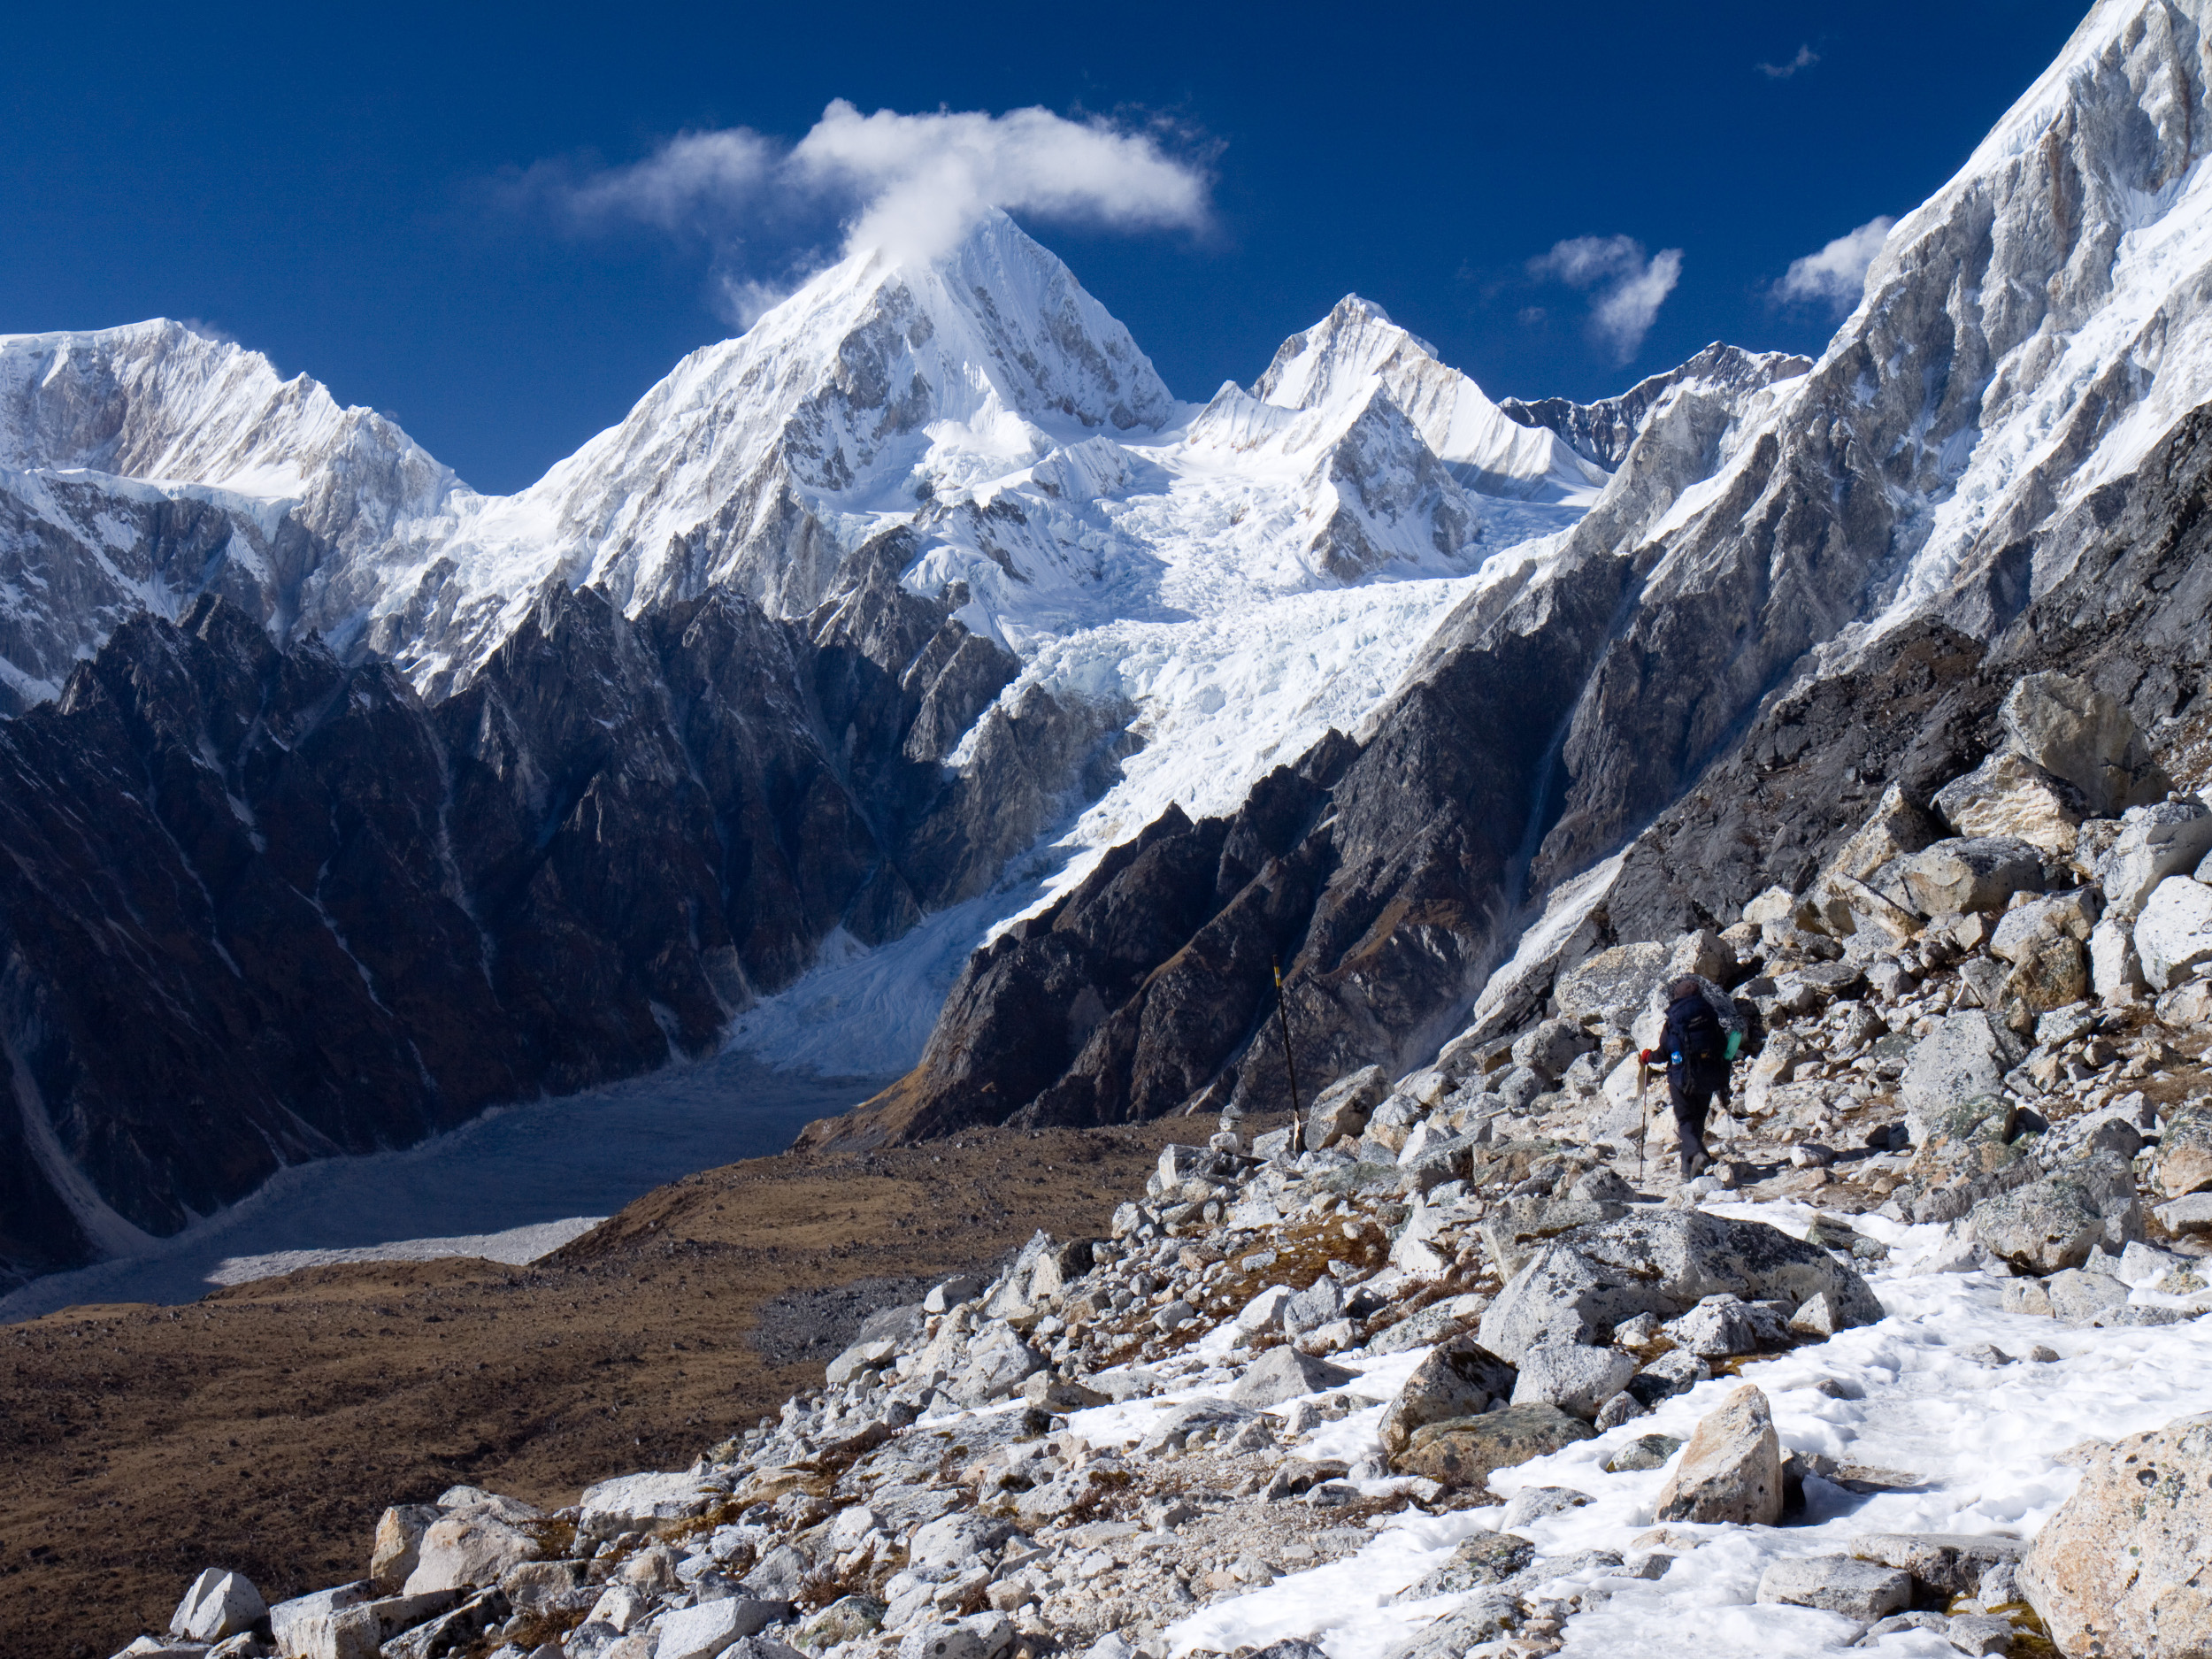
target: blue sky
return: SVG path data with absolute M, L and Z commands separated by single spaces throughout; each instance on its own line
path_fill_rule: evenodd
M 1777 296 L 1793 262 L 1930 194 L 2063 44 L 2082 8 L 2024 0 L 1851 4 L 1211 7 L 1186 4 L 270 8 L 43 7 L 13 18 L 0 76 L 0 332 L 96 326 L 163 314 L 203 319 L 326 382 L 343 401 L 382 408 L 480 488 L 515 489 L 622 412 L 684 352 L 734 330 L 734 288 L 783 280 L 828 254 L 857 197 L 787 193 L 686 202 L 666 213 L 579 213 L 577 192 L 653 159 L 676 135 L 746 128 L 772 157 L 813 130 L 833 98 L 874 112 L 1050 111 L 1074 122 L 1108 122 L 1198 189 L 1195 209 L 1022 218 L 1130 327 L 1179 396 L 1203 400 L 1223 379 L 1254 380 L 1282 339 L 1353 290 L 1379 303 L 1495 395 L 1600 396 L 1716 340 L 1816 351 L 1833 326 L 1828 303 Z

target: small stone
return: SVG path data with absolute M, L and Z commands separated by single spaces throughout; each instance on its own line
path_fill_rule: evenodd
M 1969 1655 L 1986 1655 L 2008 1653 L 2015 1641 L 2015 1631 L 2010 1620 L 2001 1616 L 1969 1613 L 1951 1617 L 1943 1633 L 1953 1647 Z
M 1593 1501 L 1588 1494 L 1571 1488 L 1550 1486 L 1521 1488 L 1508 1502 L 1498 1526 L 1501 1532 L 1519 1532 L 1535 1520 L 1589 1504 Z
M 1655 1433 L 1640 1436 L 1628 1442 L 1606 1461 L 1603 1467 L 1609 1473 L 1634 1472 L 1662 1468 L 1685 1443 L 1681 1440 L 1668 1435 Z
M 1593 1421 L 1595 1428 L 1601 1434 L 1637 1417 L 1649 1414 L 1650 1407 L 1637 1398 L 1634 1394 L 1624 1388 L 1607 1402 Z

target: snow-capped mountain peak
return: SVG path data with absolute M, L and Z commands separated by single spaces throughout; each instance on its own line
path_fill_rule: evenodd
M 265 356 L 165 319 L 104 330 L 0 336 L 0 467 L 20 471 L 90 471 L 167 485 L 200 486 L 265 500 L 291 502 L 308 527 L 342 545 L 382 535 L 401 518 L 434 511 L 459 483 L 394 423 L 367 409 L 341 406 L 325 387 L 303 373 L 285 380 Z
M 1463 485 L 1486 494 L 1518 498 L 1587 503 L 1609 476 L 1552 433 L 1532 429 L 1509 419 L 1470 377 L 1440 362 L 1428 343 L 1393 322 L 1380 306 L 1349 294 L 1319 324 L 1286 341 L 1251 394 L 1263 403 L 1295 410 L 1317 410 L 1362 397 L 1369 382 L 1379 383 Z

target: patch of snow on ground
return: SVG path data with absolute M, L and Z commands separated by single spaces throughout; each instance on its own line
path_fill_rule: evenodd
M 1626 1555 L 1631 1540 L 1655 1524 L 1656 1499 L 1672 1468 L 1609 1475 L 1602 1464 L 1631 1440 L 1655 1432 L 1686 1440 L 1740 1382 L 1755 1383 L 1769 1394 L 1783 1448 L 1918 1475 L 1917 1489 L 1861 1496 L 1811 1477 L 1804 1520 L 1783 1528 L 1677 1525 L 1709 1540 L 1651 1582 L 1584 1571 L 1569 1588 L 1601 1584 L 1610 1597 L 1567 1621 L 1564 1653 L 1622 1658 L 1773 1659 L 1839 1651 L 1859 1633 L 1851 1621 L 1808 1609 L 1755 1603 L 1764 1568 L 1781 1557 L 1847 1553 L 1851 1537 L 1873 1531 L 2032 1535 L 2071 1492 L 2077 1477 L 2060 1455 L 2087 1439 L 2115 1439 L 2212 1409 L 2212 1317 L 2164 1327 L 2079 1330 L 2001 1310 L 2001 1280 L 1983 1273 L 1911 1275 L 1892 1269 L 1872 1279 L 1888 1315 L 1877 1325 L 1743 1367 L 1741 1379 L 1717 1378 L 1613 1431 L 1491 1477 L 1494 1492 L 1555 1485 L 1589 1494 L 1592 1503 L 1529 1523 L 1522 1531 L 1547 1558 L 1604 1548 Z M 1411 1509 L 1392 1518 L 1360 1553 L 1205 1608 L 1163 1632 L 1168 1659 L 1202 1649 L 1227 1652 L 1295 1635 L 1317 1640 L 1333 1659 L 1373 1659 L 1468 1600 L 1463 1595 L 1393 1604 L 1388 1599 L 1445 1562 L 1460 1540 L 1499 1521 L 1494 1507 L 1430 1517 Z M 1353 1459 L 1376 1455 L 1379 1409 L 1330 1424 L 1300 1455 Z M 1764 1204 L 1726 1207 L 1725 1213 L 1802 1229 L 1809 1209 Z M 1941 1639 L 1911 1632 L 1884 1639 L 1873 1651 L 1895 1655 L 1949 1653 Z M 2015 1357 L 1993 1368 L 1967 1356 L 1985 1342 Z M 1825 1378 L 1858 1388 L 1863 1399 L 1835 1399 L 1817 1389 Z M 2039 1342 L 2061 1355 L 2051 1363 L 2021 1358 Z

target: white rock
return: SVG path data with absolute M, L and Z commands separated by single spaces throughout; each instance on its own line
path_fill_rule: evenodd
M 1340 1387 L 1356 1379 L 1356 1373 L 1285 1346 L 1270 1349 L 1227 1391 L 1230 1401 L 1255 1409 L 1276 1405 L 1298 1397 Z
M 2212 1233 L 2212 1191 L 2187 1194 L 2157 1207 L 2154 1213 L 2169 1233 Z
M 652 1602 L 647 1595 L 630 1585 L 618 1584 L 608 1587 L 590 1609 L 584 1622 L 607 1624 L 619 1633 L 628 1633 L 651 1609 Z
M 2163 879 L 2152 892 L 2134 926 L 2133 940 L 2145 975 L 2153 987 L 2163 992 L 2198 964 L 2212 960 L 2212 888 L 2187 876 L 2175 875 Z
M 984 1287 L 984 1281 L 976 1276 L 962 1275 L 944 1281 L 932 1288 L 924 1298 L 923 1305 L 926 1314 L 942 1314 L 979 1294 Z
M 202 1572 L 188 1590 L 172 1617 L 170 1633 L 212 1644 L 249 1629 L 268 1612 L 265 1601 L 254 1585 L 241 1574 L 211 1567 Z
M 2024 756 L 2007 749 L 1991 757 L 1973 772 L 1954 780 L 1934 795 L 1932 804 L 1959 835 L 1969 837 L 2008 837 L 2027 841 L 2055 857 L 2072 854 L 2085 811 L 2081 794 L 2051 776 Z
M 826 1369 L 825 1380 L 830 1386 L 841 1386 L 864 1372 L 879 1369 L 896 1356 L 899 1345 L 894 1340 L 879 1339 L 853 1344 L 831 1361 Z
M 733 1644 L 753 1635 L 790 1613 L 790 1603 L 741 1596 L 704 1603 L 664 1615 L 656 1628 L 657 1642 L 652 1659 L 714 1659 Z
M 1515 1406 L 1548 1404 L 1586 1420 L 1594 1417 L 1605 1402 L 1619 1393 L 1637 1372 L 1637 1361 L 1617 1348 L 1554 1341 L 1536 1343 L 1523 1356 L 1510 1403 Z
M 2170 786 L 2124 705 L 2083 680 L 2057 672 L 2026 675 L 2016 683 L 1999 712 L 2011 749 L 2079 791 L 2091 815 L 2108 818 L 2135 805 L 2158 800 Z
M 2120 833 L 2101 869 L 2102 884 L 2108 902 L 2114 909 L 2131 915 L 2139 910 L 2162 881 L 2173 875 L 2188 872 L 2212 849 L 2212 810 L 2193 799 L 2130 809 L 2124 816 Z
M 424 1532 L 419 1548 L 418 1564 L 406 1581 L 403 1593 L 408 1595 L 494 1585 L 509 1568 L 543 1557 L 547 1547 L 534 1526 L 508 1518 L 495 1503 L 473 1503 L 449 1511 Z
M 2092 988 L 2099 998 L 2108 1002 L 2145 987 L 2146 982 L 2131 930 L 2123 921 L 2108 917 L 2100 921 L 2093 931 L 2089 941 Z
M 1233 1322 L 1237 1329 L 1248 1333 L 1281 1328 L 1285 1306 L 1294 1294 L 1287 1286 L 1273 1285 L 1263 1289 L 1252 1298 L 1239 1313 Z
M 269 1610 L 273 1634 L 281 1659 L 376 1659 L 384 1636 L 367 1583 L 359 1583 L 334 1587 L 280 1603 Z

